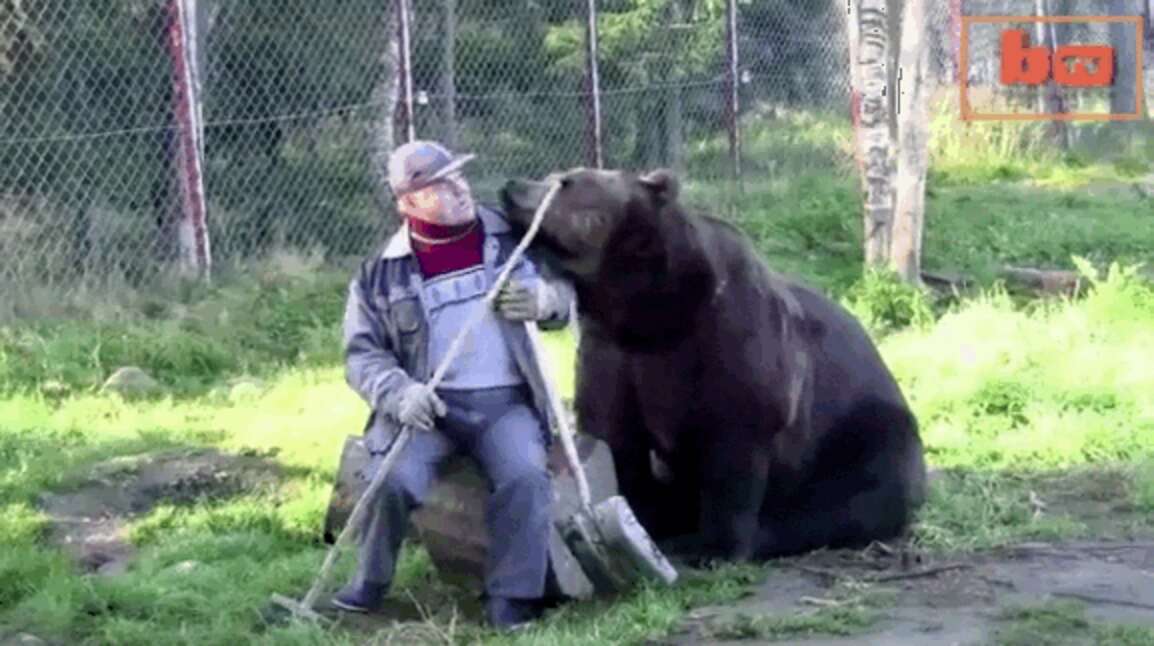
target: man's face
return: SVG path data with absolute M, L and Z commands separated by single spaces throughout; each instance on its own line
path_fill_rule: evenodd
M 475 207 L 470 186 L 461 172 L 456 172 L 435 183 L 417 191 L 401 196 L 399 207 L 404 215 L 437 224 L 452 225 L 467 223 L 475 217 Z

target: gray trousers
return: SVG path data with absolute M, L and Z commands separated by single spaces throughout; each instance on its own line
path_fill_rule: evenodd
M 372 582 L 389 586 L 393 580 L 399 550 L 408 530 L 410 513 L 421 505 L 443 461 L 461 451 L 474 459 L 489 481 L 490 489 L 485 515 L 490 540 L 485 587 L 488 596 L 535 600 L 544 594 L 548 559 L 552 496 L 551 482 L 546 460 L 546 435 L 526 388 L 495 388 L 480 390 L 438 391 L 450 413 L 437 420 L 437 428 L 429 432 L 415 432 L 380 488 L 378 502 L 368 508 L 359 546 L 359 567 L 352 583 Z M 384 457 L 384 453 L 372 455 L 371 473 Z

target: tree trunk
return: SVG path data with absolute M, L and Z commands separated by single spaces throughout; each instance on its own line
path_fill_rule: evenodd
M 457 27 L 456 0 L 443 0 L 444 6 L 443 38 L 444 42 L 441 77 L 441 87 L 444 131 L 443 142 L 450 150 L 456 150 L 457 142 L 456 94 L 455 75 L 455 44 Z
M 1154 0 L 1144 0 L 1142 9 L 1145 38 L 1143 45 L 1144 53 L 1143 88 L 1144 92 L 1143 107 L 1144 115 L 1149 113 L 1149 106 L 1154 99 L 1154 69 L 1151 65 L 1150 60 L 1154 51 Z
M 387 160 L 396 143 L 396 112 L 400 100 L 398 74 L 400 55 L 399 31 L 396 27 L 398 3 L 391 1 L 389 13 L 384 26 L 384 47 L 381 54 L 379 75 L 371 93 L 371 104 L 379 107 L 368 124 L 369 154 L 372 176 L 374 180 L 374 196 L 381 213 L 392 213 L 393 200 L 388 183 Z
M 1137 99 L 1137 42 L 1136 25 L 1132 22 L 1110 23 L 1109 31 L 1111 43 L 1115 50 L 1115 72 L 1111 95 L 1111 114 L 1134 113 L 1138 104 Z M 1141 9 L 1134 0 L 1108 0 L 1108 14 L 1112 16 L 1129 16 L 1140 15 Z
M 924 220 L 925 184 L 928 162 L 929 122 L 929 57 L 927 0 L 905 0 L 901 29 L 897 125 L 898 159 L 896 178 L 896 202 L 890 248 L 890 261 L 894 270 L 906 281 L 915 284 L 921 283 L 920 260 Z
M 864 237 L 866 266 L 878 266 L 887 263 L 890 250 L 891 224 L 894 211 L 895 166 L 890 125 L 890 97 L 887 89 L 889 74 L 887 69 L 890 56 L 890 30 L 886 0 L 863 0 L 850 3 L 851 74 L 855 85 L 854 118 L 864 197 Z
M 1040 113 L 1057 114 L 1068 112 L 1065 99 L 1061 87 L 1050 78 L 1038 96 Z M 1047 126 L 1047 134 L 1052 145 L 1063 152 L 1069 148 L 1069 131 L 1065 120 L 1052 120 Z M 1051 51 L 1061 43 L 1056 23 L 1036 22 L 1038 35 L 1036 42 Z M 1035 0 L 1035 13 L 1041 17 L 1052 15 L 1069 15 L 1064 0 Z

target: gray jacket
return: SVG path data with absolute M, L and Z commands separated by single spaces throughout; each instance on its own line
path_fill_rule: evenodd
M 372 452 L 386 451 L 400 427 L 397 418 L 398 396 L 403 387 L 414 382 L 429 382 L 436 367 L 428 365 L 427 349 L 429 333 L 425 306 L 422 301 L 422 277 L 410 244 L 407 224 L 403 224 L 389 240 L 381 253 L 365 260 L 350 284 L 343 325 L 346 381 L 372 409 L 365 430 L 365 446 Z M 572 285 L 534 261 L 528 251 L 509 275 L 511 279 L 542 279 L 547 287 L 547 317 L 537 323 L 544 330 L 564 328 L 571 319 L 575 301 Z M 502 331 L 530 388 L 534 405 L 548 428 L 556 428 L 542 376 L 522 322 L 501 320 Z M 518 242 L 503 214 L 489 207 L 478 205 L 478 212 L 484 231 L 483 259 L 486 269 L 494 280 Z

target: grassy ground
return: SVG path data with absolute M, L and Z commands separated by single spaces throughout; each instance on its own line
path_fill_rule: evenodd
M 73 643 L 358 643 L 358 634 L 296 627 L 265 627 L 258 613 L 272 592 L 302 595 L 324 554 L 318 538 L 342 439 L 360 429 L 367 410 L 343 383 L 337 329 L 347 275 L 284 256 L 272 271 L 251 273 L 215 290 L 134 299 L 130 310 L 113 308 L 96 321 L 28 324 L 0 329 L 0 626 Z M 1118 183 L 1113 190 L 1090 192 L 1089 184 L 1126 179 L 1140 163 L 1135 156 L 1091 167 L 1073 158 L 1055 160 L 1016 149 L 991 129 L 984 146 L 939 137 L 924 249 L 927 267 L 988 277 L 1004 262 L 1070 268 L 1075 255 L 1121 267 L 1098 276 L 1094 291 L 1080 301 L 1022 304 L 995 290 L 947 305 L 871 277 L 860 281 L 860 230 L 853 186 L 817 176 L 752 185 L 741 199 L 741 223 L 778 269 L 801 275 L 844 299 L 869 323 L 921 419 L 931 463 L 945 469 L 917 526 L 916 541 L 930 551 L 979 548 L 1024 538 L 1141 534 L 1154 507 L 1154 366 L 1145 358 L 1154 342 L 1154 291 L 1127 277 L 1124 267 L 1154 256 L 1150 203 Z M 287 470 L 276 487 L 192 502 L 162 504 L 133 522 L 131 535 L 141 552 L 131 571 L 120 577 L 79 577 L 61 552 L 47 544 L 38 494 L 67 488 L 86 467 L 107 458 L 163 448 L 214 447 L 227 451 L 269 453 Z M 519 643 L 547 644 L 630 643 L 669 631 L 688 607 L 738 598 L 760 570 L 737 568 L 691 575 L 675 590 L 642 590 L 615 604 L 593 603 L 567 608 Z M 411 548 L 400 570 L 397 593 L 434 613 L 424 630 L 507 643 L 470 624 L 447 623 L 454 609 L 468 604 L 459 592 L 438 583 L 423 552 Z M 129 364 L 143 367 L 165 384 L 166 396 L 136 402 L 103 395 L 96 389 L 113 368 Z M 1079 621 L 1072 612 L 1034 609 L 1007 618 L 1010 642 L 1030 622 Z M 572 337 L 548 335 L 564 393 L 572 392 Z M 869 622 L 864 614 L 845 611 L 818 621 L 829 632 L 853 632 Z M 787 636 L 816 628 L 786 622 L 747 629 Z M 708 202 L 710 189 L 696 187 L 694 200 Z M 822 144 L 802 139 L 789 144 L 806 148 Z M 200 564 L 189 572 L 177 566 L 189 560 Z

